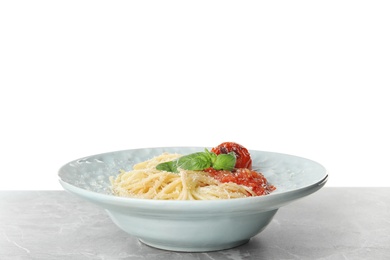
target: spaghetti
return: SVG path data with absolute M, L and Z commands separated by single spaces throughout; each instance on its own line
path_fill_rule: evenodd
M 224 182 L 222 178 L 217 178 L 215 172 L 194 170 L 189 170 L 179 169 L 179 173 L 159 170 L 155 169 L 158 164 L 174 160 L 183 156 L 179 154 L 164 153 L 149 160 L 134 165 L 132 171 L 127 171 L 121 170 L 117 177 L 110 176 L 111 187 L 113 194 L 123 197 L 164 200 L 204 200 L 225 199 L 244 198 L 250 196 L 257 196 L 267 194 L 273 190 L 271 185 L 268 190 L 265 189 L 265 194 L 258 194 L 252 185 L 246 186 L 244 181 L 238 184 L 230 179 Z M 263 175 L 258 173 L 262 178 L 266 181 Z

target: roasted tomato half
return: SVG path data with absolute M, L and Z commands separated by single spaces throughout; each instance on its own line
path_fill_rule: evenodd
M 250 154 L 246 148 L 239 144 L 232 142 L 225 142 L 223 143 L 222 143 L 216 147 L 212 148 L 211 151 L 212 152 L 218 155 L 219 154 L 226 154 L 233 151 L 235 153 L 236 157 L 236 161 L 235 168 L 243 168 L 252 169 L 252 160 Z

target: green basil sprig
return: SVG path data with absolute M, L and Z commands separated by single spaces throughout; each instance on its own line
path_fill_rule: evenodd
M 221 154 L 217 155 L 205 149 L 205 152 L 198 152 L 183 156 L 175 160 L 162 163 L 158 164 L 156 167 L 157 170 L 167 171 L 170 172 L 177 173 L 180 171 L 177 169 L 192 170 L 203 170 L 212 167 L 217 170 L 233 170 L 236 162 L 236 156 L 234 152 L 231 152 L 227 154 Z

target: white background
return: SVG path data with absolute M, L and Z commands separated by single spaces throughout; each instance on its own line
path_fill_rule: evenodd
M 328 169 L 330 177 L 327 186 L 390 186 L 389 94 L 390 80 L 390 1 L 200 1 L 82 1 L 0 1 L 0 172 L 1 176 L 0 189 L 61 189 L 57 177 L 57 170 L 68 161 L 93 154 L 125 149 L 159 146 L 214 146 L 224 141 L 235 141 L 251 149 L 288 153 L 318 161 Z

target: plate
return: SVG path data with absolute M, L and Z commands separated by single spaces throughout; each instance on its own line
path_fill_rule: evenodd
M 154 147 L 117 151 L 94 155 L 74 160 L 61 167 L 58 174 L 60 183 L 64 189 L 71 193 L 99 206 L 105 210 L 116 225 L 130 235 L 136 237 L 142 242 L 153 247 L 168 250 L 186 252 L 203 252 L 227 249 L 243 244 L 266 228 L 274 216 L 281 207 L 316 192 L 326 184 L 328 177 L 328 171 L 320 164 L 312 160 L 298 156 L 272 152 L 249 150 L 253 163 L 253 169 L 261 172 L 276 189 L 270 194 L 263 196 L 232 199 L 191 201 L 157 200 L 120 197 L 113 195 L 111 191 L 109 177 L 117 175 L 121 169 L 126 170 L 131 170 L 134 164 L 147 160 L 164 152 L 186 154 L 203 151 L 205 147 Z

